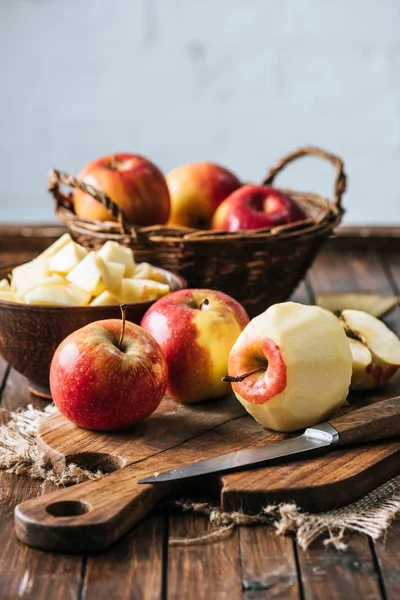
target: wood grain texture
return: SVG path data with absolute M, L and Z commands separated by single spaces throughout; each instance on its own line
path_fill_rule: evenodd
M 298 600 L 300 593 L 298 575 L 292 540 L 291 536 L 277 536 L 274 528 L 257 525 L 250 527 L 241 527 L 239 531 L 240 539 L 240 551 L 242 571 L 243 600 L 268 600 L 272 598 L 282 600 Z
M 265 430 L 249 416 L 242 416 L 235 398 L 228 398 L 223 402 L 215 402 L 195 410 L 182 406 L 171 411 L 169 402 L 138 428 L 128 433 L 104 434 L 89 432 L 75 427 L 60 415 L 50 416 L 41 428 L 42 445 L 47 448 L 52 461 L 63 466 L 71 461 L 88 466 L 91 460 L 99 465 L 99 456 L 107 465 L 118 460 L 124 467 L 99 479 L 55 492 L 44 497 L 29 501 L 16 508 L 16 529 L 18 537 L 30 545 L 41 548 L 74 552 L 96 550 L 109 546 L 147 513 L 164 497 L 173 493 L 182 493 L 184 487 L 180 481 L 165 484 L 139 485 L 136 480 L 155 473 L 217 455 L 280 440 L 284 435 Z M 249 512 L 259 512 L 262 506 L 267 502 L 294 501 L 307 510 L 321 510 L 352 501 L 400 471 L 399 440 L 374 446 L 360 446 L 350 450 L 339 450 L 322 457 L 275 465 L 224 477 L 221 495 L 224 510 L 243 509 Z M 173 417 L 178 415 L 178 425 L 184 415 L 185 428 L 178 428 Z M 193 485 L 190 479 L 187 485 L 193 494 Z
M 329 422 L 336 430 L 339 434 L 339 443 L 341 446 L 351 444 L 357 444 L 361 443 L 387 439 L 396 437 L 400 437 L 400 396 L 384 400 L 377 405 L 375 403 L 355 411 L 330 419 Z
M 85 600 L 150 600 L 159 600 L 162 595 L 163 569 L 163 552 L 166 532 L 164 526 L 163 514 L 157 511 L 146 518 L 109 550 L 100 554 L 88 557 L 82 595 Z
M 13 512 L 17 504 L 51 489 L 50 483 L 44 485 L 39 481 L 13 475 L 3 472 L 0 476 L 1 493 L 0 518 L 1 543 L 0 548 L 0 598 L 32 598 L 43 600 L 65 600 L 77 598 L 80 583 L 82 558 L 74 556 L 59 556 L 31 549 L 19 542 L 15 536 Z M 4 389 L 1 406 L 8 410 L 14 410 L 33 401 L 42 408 L 46 403 L 31 396 L 28 391 L 26 380 L 15 371 L 11 371 Z
M 181 600 L 186 599 L 207 600 L 214 598 L 220 600 L 242 600 L 242 591 L 238 530 L 234 529 L 219 537 L 201 540 L 202 538 L 216 531 L 215 527 L 211 525 L 207 517 L 203 515 L 186 514 L 170 517 L 167 581 L 167 600 Z M 193 543 L 195 537 L 198 541 Z
M 399 562 L 400 548 L 400 518 L 392 522 L 390 529 L 384 539 L 378 541 L 374 543 L 377 560 L 379 565 L 383 580 L 383 585 L 386 595 L 386 600 L 398 600 L 399 596 L 400 582 L 400 566 Z
M 306 551 L 299 549 L 298 556 L 304 594 L 306 600 L 381 600 L 381 595 L 378 576 L 374 567 L 374 563 L 367 538 L 354 534 L 351 538 L 351 547 L 344 551 L 338 551 L 332 547 L 327 548 L 320 542 L 313 545 Z

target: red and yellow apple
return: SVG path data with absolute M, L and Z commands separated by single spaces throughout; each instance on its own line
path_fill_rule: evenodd
M 308 306 L 289 302 L 274 305 L 252 320 L 239 336 L 229 356 L 228 371 L 236 397 L 253 417 L 265 427 L 278 431 L 292 431 L 311 426 L 326 419 L 337 411 L 347 397 L 352 371 L 352 357 L 346 335 L 337 318 L 331 312 L 316 306 Z
M 267 186 L 247 184 L 243 186 L 228 196 L 217 208 L 212 219 L 212 228 L 217 230 L 230 231 L 248 230 L 279 226 L 306 219 L 307 216 L 302 207 L 286 194 L 274 188 Z
M 144 226 L 167 223 L 170 212 L 170 200 L 168 188 L 164 176 L 157 166 L 142 156 L 123 153 L 119 153 L 100 158 L 86 165 L 77 176 L 79 180 L 101 190 L 111 198 L 124 212 L 129 223 L 139 226 Z M 80 217 L 105 221 L 112 221 L 116 220 L 108 209 L 89 194 L 77 189 L 73 192 L 73 204 L 75 213 Z
M 168 374 L 165 358 L 160 347 L 153 337 L 140 327 L 130 322 L 126 322 L 122 342 L 120 343 L 122 320 L 110 319 L 95 322 L 85 326 L 71 334 L 59 345 L 52 359 L 50 371 L 50 388 L 52 397 L 59 411 L 67 418 L 79 426 L 93 430 L 106 431 L 127 428 L 150 415 L 158 406 L 165 392 Z
M 339 318 L 347 335 L 353 359 L 353 370 L 350 390 L 363 390 L 372 389 L 387 382 L 400 368 L 400 341 L 396 334 L 389 329 L 384 323 L 375 317 L 363 311 L 350 309 L 342 311 Z
M 192 403 L 229 394 L 230 386 L 221 380 L 227 371 L 228 356 L 235 341 L 250 319 L 244 308 L 235 300 L 222 292 L 205 289 L 186 289 L 174 292 L 157 301 L 145 314 L 141 324 L 159 343 L 165 355 L 169 371 L 167 393 L 179 403 Z
M 222 201 L 242 184 L 232 172 L 221 166 L 210 162 L 198 162 L 177 167 L 168 173 L 166 177 L 171 199 L 171 212 L 168 224 L 200 229 L 209 229 L 212 216 Z

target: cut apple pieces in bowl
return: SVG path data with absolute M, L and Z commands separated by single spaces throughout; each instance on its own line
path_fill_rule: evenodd
M 372 389 L 388 381 L 400 368 L 400 341 L 396 334 L 389 329 L 384 323 L 375 317 L 363 311 L 347 309 L 341 312 L 339 317 L 349 341 L 353 360 L 353 370 L 350 390 L 363 390 Z
M 169 293 L 171 289 L 164 271 L 148 263 L 140 263 L 135 265 L 133 250 L 109 239 L 97 252 L 87 250 L 73 240 L 69 234 L 64 234 L 36 258 L 13 269 L 9 279 L 0 280 L 0 301 L 15 302 L 38 305 L 65 306 L 104 306 L 153 301 Z
M 384 316 L 394 309 L 399 303 L 399 296 L 384 296 L 380 294 L 349 292 L 346 293 L 316 294 L 316 304 L 333 312 L 342 311 L 348 309 L 363 311 L 373 316 L 380 318 Z

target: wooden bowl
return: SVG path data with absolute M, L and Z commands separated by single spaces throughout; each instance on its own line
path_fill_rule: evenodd
M 119 306 L 100 306 L 96 307 L 86 306 L 56 306 L 32 305 L 0 300 L 0 353 L 10 366 L 29 379 L 31 391 L 38 395 L 50 398 L 49 381 L 49 369 L 54 352 L 63 339 L 76 330 L 94 321 L 113 318 L 121 318 L 121 312 Z M 139 324 L 146 311 L 155 301 L 128 304 L 127 313 L 127 320 Z M 172 291 L 178 290 L 186 287 L 186 282 L 183 278 L 163 269 L 159 269 L 165 274 Z M 7 277 L 15 265 L 0 270 L 0 280 Z

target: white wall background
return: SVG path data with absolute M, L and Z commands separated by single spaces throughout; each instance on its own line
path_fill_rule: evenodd
M 283 154 L 302 144 L 317 144 L 344 156 L 349 177 L 348 193 L 345 198 L 347 223 L 400 224 L 400 0 L 0 0 L 0 221 L 48 221 L 54 220 L 51 198 L 45 191 L 48 168 L 56 167 L 75 174 L 87 161 L 113 151 L 139 152 L 154 160 L 165 171 L 181 163 L 206 159 L 223 163 L 247 180 L 260 180 L 267 167 Z M 284 185 L 329 194 L 332 187 L 332 170 L 318 160 L 301 161 L 280 180 Z

